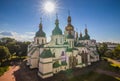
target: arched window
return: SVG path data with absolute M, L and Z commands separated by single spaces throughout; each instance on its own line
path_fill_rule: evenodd
M 39 44 L 39 39 L 37 39 L 37 44 Z
M 42 38 L 42 44 L 44 44 L 44 40 Z
M 57 43 L 57 38 L 56 40 L 56 45 Z

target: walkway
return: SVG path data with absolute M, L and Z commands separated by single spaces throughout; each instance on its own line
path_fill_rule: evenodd
M 19 66 L 10 66 L 8 71 L 4 73 L 5 74 L 0 77 L 0 81 L 15 81 L 15 76 L 13 75 L 15 70 L 16 72 L 19 68 Z

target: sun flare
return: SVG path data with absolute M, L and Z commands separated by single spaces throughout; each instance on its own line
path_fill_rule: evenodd
M 45 3 L 44 6 L 45 11 L 49 12 L 51 12 L 49 13 L 54 12 L 55 8 L 55 4 L 52 2 L 49 1 Z

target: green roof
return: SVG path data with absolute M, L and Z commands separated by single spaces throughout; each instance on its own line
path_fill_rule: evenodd
M 69 34 L 67 35 L 67 39 L 73 39 L 75 37 L 73 35 Z
M 80 37 L 79 40 L 84 40 L 84 37 Z
M 87 33 L 84 37 L 84 40 L 89 40 L 90 38 L 90 37 Z
M 73 50 L 73 48 L 68 48 L 67 47 L 66 52 L 72 52 Z
M 64 42 L 64 45 L 67 45 L 68 43 L 69 42 Z
M 61 65 L 65 66 L 63 65 L 67 65 L 66 61 L 62 61 L 61 64 Z
M 62 30 L 58 27 L 60 26 L 56 26 L 52 32 L 52 35 L 62 35 Z
M 35 33 L 37 34 L 34 36 L 39 37 L 46 37 L 45 31 L 44 33 L 43 30 L 39 29 L 39 31 Z
M 56 68 L 60 66 L 59 62 L 57 61 L 53 64 L 53 68 Z
M 48 58 L 53 57 L 53 56 L 50 50 L 45 50 L 41 53 L 40 57 L 43 58 Z

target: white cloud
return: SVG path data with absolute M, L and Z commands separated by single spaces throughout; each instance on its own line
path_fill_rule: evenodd
M 5 37 L 10 37 L 15 39 L 19 41 L 33 41 L 33 40 L 35 33 L 36 32 L 26 32 L 21 34 L 16 32 L 7 31 L 3 31 L 1 32 L 0 33 L 0 38 Z

